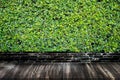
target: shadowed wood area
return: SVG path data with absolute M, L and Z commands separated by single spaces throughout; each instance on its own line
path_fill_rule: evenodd
M 5 61 L 9 62 L 10 61 L 25 62 L 27 61 L 32 62 L 36 61 L 37 62 L 79 62 L 83 63 L 88 62 L 120 62 L 120 53 L 110 53 L 112 54 L 108 53 L 0 53 L 0 61 Z
M 40 79 L 51 80 L 56 79 L 54 80 L 63 79 L 61 80 L 67 79 L 71 80 L 75 79 L 79 80 L 77 79 L 83 80 L 88 79 L 88 80 L 92 79 L 91 80 L 95 79 L 99 80 L 103 79 L 104 80 L 120 80 L 120 62 L 107 62 L 101 63 L 103 62 L 95 63 L 82 63 L 68 62 L 64 63 L 60 62 L 52 63 L 26 63 L 28 62 L 24 63 L 20 63 L 10 62 L 11 63 L 5 62 L 0 62 L 0 78 L 4 80 L 4 79 L 8 80 L 6 79 L 25 79 L 23 80 L 30 79 Z

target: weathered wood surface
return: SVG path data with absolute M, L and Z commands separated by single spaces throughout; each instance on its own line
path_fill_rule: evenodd
M 85 79 L 89 80 L 91 79 L 92 80 L 120 80 L 120 62 L 115 62 L 99 63 L 78 63 L 73 62 L 69 63 L 71 62 L 63 63 L 62 62 L 52 63 L 21 63 L 22 64 L 14 63 L 0 62 L 0 79 L 4 79 L 8 80 L 13 79 L 25 79 L 23 80 L 32 79 L 37 79 L 42 80 L 40 79 L 49 80 L 59 80 L 63 79 L 62 80 L 66 79 L 71 80 L 87 80 Z

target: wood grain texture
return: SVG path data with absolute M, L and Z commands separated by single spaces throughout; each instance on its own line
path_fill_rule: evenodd
M 65 80 L 63 79 L 67 80 L 65 79 L 74 80 L 74 79 L 81 80 L 103 80 L 101 79 L 106 80 L 120 80 L 120 63 L 118 62 L 114 62 L 98 63 L 68 63 L 69 62 L 65 63 L 60 63 L 62 62 L 58 63 L 27 63 L 17 64 L 13 63 L 1 62 L 0 65 L 0 79 L 25 79 L 23 80 L 32 79 L 38 79 L 51 80 L 55 79 L 56 80 L 60 79 Z

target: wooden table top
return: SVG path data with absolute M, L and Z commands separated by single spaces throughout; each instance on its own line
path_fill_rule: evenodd
M 110 79 L 108 80 L 120 80 L 120 62 L 103 62 L 85 63 L 69 62 L 61 63 L 63 62 L 47 63 L 21 63 L 17 64 L 19 63 L 9 62 L 10 63 L 6 62 L 0 62 L 0 79 L 25 79 L 23 80 L 30 79 L 38 79 L 51 80 L 55 79 L 53 80 L 63 79 L 61 80 L 67 79 L 72 80 L 76 79 L 74 80 L 84 80 L 88 79 L 88 80 L 92 79 L 91 80 L 95 79 L 95 80 L 97 79 L 102 80 L 102 79 L 106 80 Z

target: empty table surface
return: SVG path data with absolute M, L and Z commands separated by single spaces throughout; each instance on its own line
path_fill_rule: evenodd
M 98 62 L 94 63 L 81 63 L 73 62 L 69 63 L 71 62 L 61 63 L 63 62 L 55 63 L 21 63 L 17 64 L 19 63 L 9 62 L 10 63 L 6 62 L 0 62 L 0 79 L 26 79 L 24 80 L 29 79 L 40 79 L 51 80 L 55 79 L 56 80 L 60 79 L 65 80 L 63 79 L 67 80 L 66 79 L 72 80 L 77 79 L 83 80 L 86 79 L 90 80 L 91 78 L 91 80 L 95 79 L 95 80 L 97 79 L 102 80 L 100 79 L 109 80 L 107 79 L 112 80 L 120 80 L 120 62 L 106 62 L 102 63 Z

